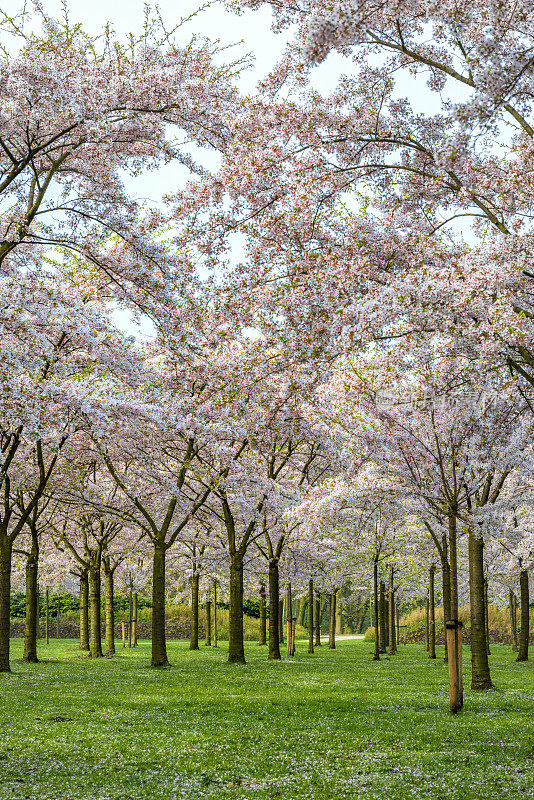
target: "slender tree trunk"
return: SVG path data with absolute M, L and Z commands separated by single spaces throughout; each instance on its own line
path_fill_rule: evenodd
M 316 595 L 315 606 L 315 647 L 319 647 L 323 645 L 321 645 L 321 594 L 319 591 Z
M 194 569 L 192 580 L 191 600 L 192 610 L 191 633 L 189 650 L 199 650 L 199 586 L 200 576 L 198 572 Z
M 335 649 L 336 645 L 335 641 L 336 623 L 336 592 L 330 593 L 330 604 L 329 627 L 329 649 Z
M 59 639 L 60 637 L 60 620 L 61 600 L 61 596 L 58 592 L 57 598 L 57 602 L 56 625 L 56 638 Z
M 266 608 L 266 592 L 265 585 L 262 583 L 260 587 L 260 607 L 259 630 L 259 645 L 264 647 L 267 643 L 267 637 Z
M 511 634 L 512 646 L 512 651 L 516 652 L 518 648 L 517 635 L 517 625 L 515 603 L 515 594 L 511 589 L 509 593 L 510 617 Z
M 243 608 L 243 556 L 238 552 L 232 555 L 230 563 L 230 598 L 229 621 L 229 642 L 228 661 L 231 663 L 246 663 L 244 651 Z
M 447 663 L 448 661 L 447 638 L 445 626 L 446 622 L 451 618 L 450 584 L 450 566 L 448 560 L 442 560 L 442 579 L 443 601 L 443 608 L 444 618 L 443 622 L 444 628 L 444 643 L 445 647 L 444 662 Z
M 105 578 L 105 655 L 110 656 L 115 655 L 115 644 L 114 627 L 115 623 L 114 604 L 114 575 L 108 560 L 105 558 L 103 559 Z
M 137 629 L 138 621 L 138 595 L 136 591 L 133 596 L 133 633 L 132 637 L 133 641 L 132 643 L 135 648 L 138 643 Z
M 281 659 L 280 648 L 280 608 L 278 559 L 271 559 L 269 562 L 269 649 L 268 658 L 277 660 Z
M 435 614 L 435 587 L 434 583 L 435 573 L 435 566 L 432 564 L 429 569 L 429 658 L 436 659 L 436 637 Z
M 386 616 L 385 585 L 385 581 L 380 581 L 380 652 L 381 654 L 386 652 L 386 632 L 387 628 L 386 623 Z
M 279 617 L 278 615 L 279 622 L 279 643 L 282 644 L 284 643 L 284 626 L 283 622 L 284 618 L 284 603 L 283 599 L 279 599 Z
M 427 593 L 425 600 L 425 651 L 428 652 L 429 650 L 429 598 Z
M 373 588 L 374 596 L 373 609 L 375 636 L 373 660 L 378 661 L 380 657 L 379 610 L 378 576 L 378 563 L 375 557 L 373 571 Z
M 166 648 L 165 613 L 165 572 L 166 550 L 164 543 L 159 541 L 154 545 L 153 565 L 152 608 L 152 644 L 151 665 L 154 667 L 162 667 L 169 666 Z
M 389 618 L 388 622 L 389 626 L 389 655 L 394 655 L 396 650 L 395 643 L 396 645 L 395 626 L 395 612 L 394 589 L 394 577 L 393 566 L 390 564 L 389 577 L 389 603 L 388 607 L 389 609 Z
M 130 572 L 130 577 L 129 600 L 128 604 L 129 618 L 128 641 L 128 647 L 131 648 L 133 644 L 133 597 L 131 579 L 132 577 Z
M 101 638 L 101 567 L 100 558 L 97 557 L 91 564 L 89 568 L 89 581 L 91 618 L 90 623 L 90 654 L 92 658 L 98 658 L 103 657 Z M 58 616 L 59 614 L 59 597 L 58 599 Z
M 50 612 L 49 605 L 49 589 L 47 585 L 45 593 L 45 639 L 47 646 L 49 643 L 49 629 L 50 617 L 49 610 Z M 88 591 L 88 584 L 87 586 L 87 593 Z M 89 636 L 87 640 L 89 643 Z M 89 650 L 89 644 L 87 648 Z
M 308 648 L 308 653 L 313 654 L 314 652 L 314 592 L 313 579 L 309 579 L 308 606 L 308 637 L 309 641 Z
M 80 635 L 80 650 L 86 651 L 90 651 L 89 634 L 89 590 L 88 573 L 87 569 L 83 569 L 80 574 L 80 604 L 79 613 Z M 48 620 L 46 624 L 48 625 Z
M 211 603 L 208 599 L 206 602 L 206 637 L 205 646 L 211 646 Z
M 38 573 L 39 545 L 37 535 L 32 532 L 32 544 L 30 554 L 26 561 L 26 576 L 25 633 L 24 643 L 23 662 L 38 663 L 37 648 L 38 623 L 39 607 L 38 584 Z
M 216 648 L 218 647 L 218 643 L 217 636 L 218 638 L 217 621 L 217 581 L 213 578 L 213 600 L 214 608 L 213 631 L 214 635 L 213 640 L 213 647 Z
M 286 598 L 287 620 L 287 653 L 289 656 L 293 656 L 292 639 L 292 620 L 293 616 L 292 611 L 292 597 L 291 582 L 288 583 Z
M 462 637 L 461 624 L 458 619 L 458 591 L 457 548 L 457 524 L 456 509 L 451 508 L 448 515 L 450 559 L 450 606 L 451 618 L 446 625 L 448 641 L 449 679 L 450 697 L 450 707 L 451 713 L 457 713 L 463 706 L 462 646 Z
M 468 535 L 469 575 L 471 634 L 471 653 L 472 675 L 471 689 L 476 690 L 486 690 L 493 686 L 490 675 L 486 639 L 486 621 L 484 587 L 483 549 L 484 544 L 482 539 L 476 537 L 474 529 L 470 528 Z
M 490 655 L 490 642 L 489 619 L 489 611 L 488 588 L 488 581 L 486 578 L 484 581 L 484 596 L 485 618 L 485 624 L 486 644 L 487 654 Z
M 10 638 L 10 597 L 11 575 L 12 551 L 12 544 L 4 533 L 0 531 L 0 672 L 10 672 L 9 656 Z
M 528 573 L 526 569 L 521 569 L 520 574 L 520 589 L 521 607 L 518 655 L 516 660 L 520 662 L 528 660 L 529 635 L 529 590 Z

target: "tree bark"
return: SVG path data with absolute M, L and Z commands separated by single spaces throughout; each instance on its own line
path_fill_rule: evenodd
M 12 544 L 4 533 L 0 531 L 0 672 L 10 672 L 9 656 L 10 638 L 10 597 L 11 575 L 12 551 Z
M 485 577 L 484 582 L 484 597 L 485 619 L 485 624 L 486 646 L 487 654 L 490 655 L 490 642 L 489 619 L 489 610 L 488 587 L 488 581 Z
M 319 647 L 323 645 L 321 645 L 321 594 L 319 591 L 316 595 L 315 606 L 315 647 Z
M 157 541 L 154 546 L 153 565 L 152 608 L 152 644 L 151 665 L 154 667 L 162 667 L 169 666 L 166 648 L 165 615 L 165 571 L 166 549 L 163 542 Z
M 429 658 L 434 659 L 436 658 L 436 651 L 435 647 L 436 643 L 435 608 L 435 588 L 434 584 L 435 570 L 435 566 L 432 564 L 429 569 Z
M 470 604 L 471 638 L 472 690 L 485 690 L 493 687 L 490 675 L 486 641 L 486 622 L 484 588 L 483 550 L 484 544 L 482 539 L 476 537 L 474 530 L 470 526 L 468 536 L 469 578 Z
M 213 647 L 216 648 L 218 647 L 218 643 L 217 639 L 218 635 L 217 624 L 217 581 L 213 578 L 213 611 L 214 609 L 213 618 Z
M 115 619 L 114 610 L 114 574 L 108 559 L 104 556 L 103 560 L 105 579 L 105 655 L 110 656 L 115 655 L 114 632 Z
M 243 556 L 238 552 L 231 556 L 230 567 L 230 588 L 229 629 L 229 642 L 228 661 L 231 663 L 246 663 L 244 651 L 243 610 Z
M 314 652 L 314 592 L 313 579 L 309 579 L 308 606 L 308 653 L 313 654 Z
M 99 554 L 92 561 L 89 568 L 89 581 L 91 620 L 90 621 L 90 657 L 97 658 L 103 657 L 101 637 L 101 559 Z M 59 597 L 58 599 L 58 616 L 59 614 Z
M 374 606 L 373 610 L 375 635 L 374 650 L 373 660 L 377 661 L 380 660 L 380 651 L 379 628 L 379 604 L 378 581 L 378 563 L 375 557 L 373 571 L 373 584 L 374 600 L 373 604 Z
M 137 631 L 138 619 L 138 595 L 136 591 L 133 596 L 133 628 L 132 643 L 135 648 L 138 643 Z
M 292 601 L 292 597 L 291 582 L 288 583 L 286 598 L 287 620 L 287 655 L 292 656 L 294 652 L 293 648 L 292 635 L 292 622 L 293 618 L 292 609 L 293 604 Z
M 88 570 L 84 568 L 80 573 L 80 604 L 79 613 L 80 635 L 80 650 L 89 651 L 90 649 L 89 636 L 89 593 Z
M 278 559 L 271 559 L 269 562 L 269 649 L 268 658 L 278 660 L 281 658 L 280 649 L 280 609 L 279 582 Z
M 388 623 L 389 625 L 389 655 L 394 655 L 396 650 L 395 619 L 394 583 L 394 577 L 393 566 L 390 564 L 389 577 L 389 605 L 388 603 L 389 617 Z
M 518 655 L 516 660 L 519 662 L 528 661 L 529 633 L 529 590 L 528 573 L 526 569 L 521 569 L 520 574 L 520 589 L 521 607 Z
M 425 651 L 428 652 L 429 650 L 429 597 L 427 592 L 425 599 Z
M 456 509 L 451 507 L 448 514 L 449 543 L 450 553 L 450 610 L 451 618 L 446 624 L 448 643 L 448 653 L 450 700 L 450 707 L 451 713 L 457 713 L 463 706 L 462 644 L 462 637 L 461 624 L 458 619 L 458 581 L 457 558 L 457 524 Z
M 330 604 L 329 627 L 329 649 L 335 649 L 336 645 L 335 641 L 336 623 L 336 592 L 330 593 Z
M 25 616 L 25 633 L 24 642 L 23 661 L 30 663 L 38 663 L 37 646 L 39 606 L 38 585 L 38 573 L 39 545 L 37 534 L 32 531 L 32 544 L 29 556 L 26 561 L 26 593 Z
M 447 663 L 448 661 L 447 638 L 445 628 L 445 622 L 451 618 L 450 591 L 450 566 L 448 560 L 442 560 L 442 588 L 443 592 L 444 632 L 444 641 L 445 645 L 444 662 Z
M 516 610 L 515 606 L 516 604 L 516 600 L 514 592 L 511 589 L 509 593 L 510 617 L 511 634 L 512 646 L 512 651 L 516 653 L 518 648 L 517 633 L 517 627 Z
M 386 652 L 386 625 L 385 592 L 385 582 L 380 580 L 380 653 L 382 654 Z
M 211 646 L 211 601 L 207 600 L 206 603 L 206 637 L 205 646 Z
M 279 610 L 278 614 L 279 626 L 279 644 L 284 644 L 284 626 L 283 622 L 284 614 L 284 603 L 283 599 L 279 599 Z
M 266 608 L 266 594 L 265 585 L 262 583 L 260 587 L 260 607 L 259 630 L 259 645 L 264 647 L 267 643 L 267 637 Z
M 192 618 L 191 623 L 190 650 L 199 650 L 199 587 L 200 575 L 195 569 L 193 573 L 192 582 L 191 596 Z

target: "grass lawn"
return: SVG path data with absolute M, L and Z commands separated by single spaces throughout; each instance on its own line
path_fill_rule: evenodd
M 154 670 L 149 667 L 150 644 L 144 641 L 135 651 L 118 649 L 116 658 L 95 661 L 80 658 L 74 641 L 64 640 L 39 647 L 45 662 L 33 666 L 14 661 L 12 675 L 0 675 L 0 800 L 27 798 L 45 800 L 167 800 L 197 798 L 365 798 L 455 800 L 493 800 L 534 798 L 534 663 L 516 664 L 509 647 L 493 645 L 492 672 L 498 690 L 482 693 L 465 692 L 465 711 L 453 718 L 448 712 L 447 676 L 440 647 L 435 663 L 416 645 L 401 646 L 398 656 L 373 663 L 370 642 L 342 640 L 334 652 L 323 646 L 311 657 L 301 642 L 295 657 L 280 663 L 267 662 L 265 648 L 247 645 L 247 666 L 226 664 L 225 642 L 217 651 L 202 645 L 200 652 L 188 652 L 186 643 L 169 643 L 172 670 Z M 13 640 L 13 659 L 21 658 L 22 640 Z M 464 649 L 465 680 L 469 687 L 469 650 Z

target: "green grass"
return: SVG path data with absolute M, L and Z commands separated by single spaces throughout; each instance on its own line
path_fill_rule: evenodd
M 148 667 L 150 646 L 144 641 L 137 650 L 119 650 L 115 658 L 96 661 L 80 659 L 75 642 L 62 640 L 39 649 L 46 661 L 36 666 L 13 662 L 13 674 L 0 676 L 0 798 L 14 800 L 163 800 L 231 797 L 240 800 L 306 798 L 365 798 L 455 800 L 493 800 L 534 798 L 534 664 L 515 664 L 510 648 L 495 645 L 491 659 L 496 691 L 480 693 L 465 692 L 465 710 L 456 717 L 449 716 L 446 669 L 441 660 L 430 662 L 419 645 L 405 646 L 394 658 L 372 663 L 370 643 L 344 640 L 334 652 L 323 647 L 310 657 L 300 642 L 295 658 L 278 663 L 267 662 L 265 648 L 247 646 L 248 665 L 227 665 L 225 647 L 189 652 L 183 642 L 168 645 L 173 669 L 156 671 Z M 22 642 L 13 640 L 13 658 L 20 658 Z M 469 674 L 469 651 L 463 654 Z

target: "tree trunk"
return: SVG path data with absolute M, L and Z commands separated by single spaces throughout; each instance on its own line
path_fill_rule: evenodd
M 154 547 L 153 562 L 152 610 L 152 644 L 151 665 L 154 667 L 162 667 L 169 666 L 166 648 L 165 615 L 165 570 L 166 550 L 165 545 L 161 542 L 157 542 Z
M 26 562 L 26 587 L 25 632 L 23 658 L 23 662 L 38 663 L 37 646 L 39 606 L 38 585 L 38 573 L 39 545 L 37 535 L 32 532 L 32 544 L 30 554 Z
M 435 566 L 431 565 L 429 569 L 429 658 L 434 659 L 436 658 L 436 651 L 435 647 L 436 643 L 435 608 L 435 588 L 434 584 Z
M 429 650 L 429 598 L 427 593 L 425 600 L 425 651 L 428 652 Z
M 336 645 L 335 641 L 336 621 L 336 592 L 330 593 L 330 604 L 329 627 L 329 649 L 335 649 Z
M 385 586 L 385 582 L 380 580 L 380 652 L 381 654 L 386 652 L 386 631 Z
M 451 618 L 446 624 L 448 648 L 450 702 L 451 713 L 457 713 L 463 706 L 462 646 L 462 639 L 461 624 L 458 619 L 458 582 L 457 559 L 457 524 L 456 509 L 450 508 L 448 515 L 449 540 L 450 556 L 450 610 Z
M 316 596 L 315 605 L 315 647 L 319 647 L 323 645 L 321 645 L 321 594 L 319 591 Z
M 103 657 L 101 638 L 101 575 L 100 571 L 101 567 L 100 558 L 96 557 L 89 567 L 89 580 L 90 602 L 91 617 L 90 622 L 90 657 L 97 658 Z M 59 614 L 59 597 L 58 599 L 58 616 Z
M 192 611 L 191 630 L 190 643 L 189 650 L 199 650 L 199 587 L 200 575 L 195 569 L 193 573 L 192 581 L 191 600 Z
M 269 649 L 268 658 L 277 660 L 281 659 L 280 648 L 280 607 L 278 559 L 273 559 L 269 561 Z
M 206 637 L 205 646 L 211 646 L 211 603 L 208 599 L 206 602 Z
M 492 688 L 486 642 L 486 621 L 484 595 L 483 540 L 476 537 L 474 530 L 470 526 L 468 536 L 470 609 L 471 631 L 471 653 L 472 675 L 471 689 L 476 690 L 484 690 Z
M 373 660 L 378 661 L 380 658 L 379 624 L 379 605 L 378 582 L 378 563 L 376 559 L 374 560 L 373 575 L 373 584 L 374 600 L 373 604 L 374 606 L 373 610 L 375 635 L 374 650 Z
M 50 620 L 49 613 L 49 588 L 47 585 L 45 593 L 45 639 L 47 646 L 49 643 L 49 624 Z M 86 640 L 89 642 L 89 635 Z M 87 594 L 88 592 L 88 584 L 87 586 Z M 89 650 L 89 643 L 87 648 Z M 88 599 L 88 593 L 87 596 Z
M 80 572 L 80 604 L 79 613 L 80 635 L 80 650 L 89 651 L 90 649 L 89 638 L 89 592 L 88 571 L 85 569 Z
M 447 638 L 445 628 L 445 622 L 451 618 L 450 591 L 450 566 L 448 560 L 442 560 L 442 579 L 443 601 L 444 623 L 444 641 L 445 647 L 444 662 L 447 663 L 448 661 Z
M 309 579 L 308 607 L 308 637 L 309 641 L 308 648 L 308 653 L 313 654 L 314 652 L 314 596 L 313 579 Z
M 489 611 L 488 588 L 488 580 L 484 578 L 484 597 L 485 619 L 485 624 L 486 646 L 487 654 L 490 655 L 490 643 L 489 620 Z
M 517 660 L 519 662 L 528 661 L 529 631 L 529 592 L 528 573 L 526 569 L 521 569 L 520 574 L 520 587 L 521 609 L 519 639 L 519 650 Z
M 228 661 L 231 663 L 246 663 L 244 651 L 243 610 L 243 556 L 238 552 L 233 554 L 230 563 L 230 588 L 229 629 L 229 642 Z
M 217 581 L 213 578 L 213 602 L 214 608 L 213 631 L 214 635 L 213 640 L 213 647 L 216 648 L 218 647 L 218 643 L 217 639 L 218 635 L 217 624 Z
M 103 560 L 105 577 L 105 655 L 111 656 L 115 654 L 114 633 L 115 617 L 114 612 L 114 575 L 108 560 L 104 558 Z
M 389 626 L 389 655 L 394 655 L 396 650 L 395 643 L 396 645 L 395 624 L 395 612 L 394 589 L 394 579 L 393 566 L 390 566 L 389 577 L 389 603 L 388 607 L 389 611 L 389 618 L 388 622 Z
M 284 603 L 283 599 L 279 599 L 279 611 L 278 615 L 279 625 L 279 643 L 282 644 L 284 643 L 284 626 L 283 622 L 284 614 Z
M 9 656 L 10 638 L 10 593 L 11 577 L 12 545 L 3 532 L 0 532 L 0 672 L 10 672 Z
M 513 652 L 517 652 L 518 647 L 517 636 L 517 627 L 516 610 L 515 606 L 516 604 L 516 600 L 514 592 L 511 589 L 509 593 L 510 617 L 512 649 Z
M 264 647 L 267 643 L 267 638 L 266 634 L 267 630 L 266 615 L 266 594 L 265 585 L 262 583 L 260 587 L 260 607 L 259 630 L 259 645 Z
M 292 597 L 291 582 L 288 583 L 286 598 L 287 620 L 287 653 L 289 656 L 293 656 L 292 635 L 292 621 L 293 617 L 292 610 Z
M 138 595 L 136 591 L 133 596 L 133 628 L 132 643 L 135 648 L 138 643 L 137 631 L 138 619 Z

